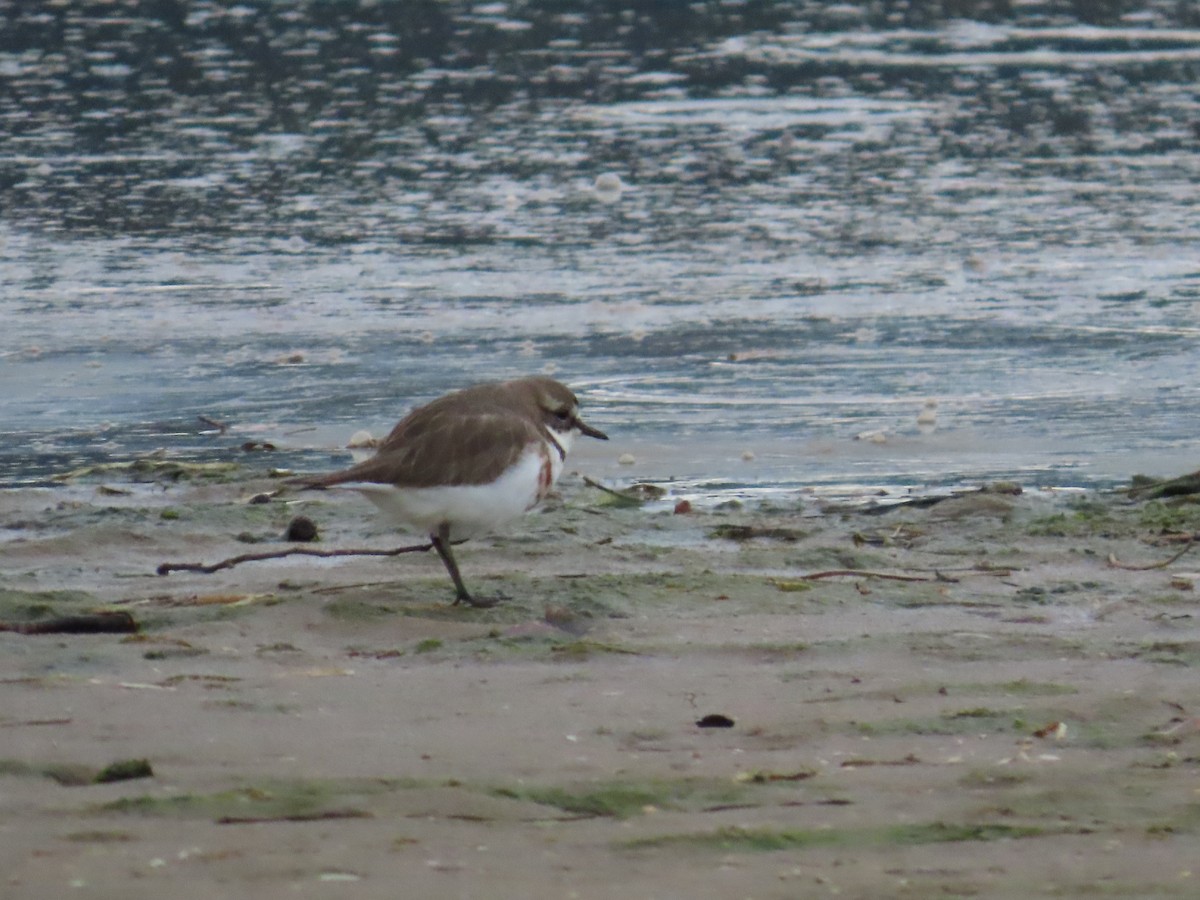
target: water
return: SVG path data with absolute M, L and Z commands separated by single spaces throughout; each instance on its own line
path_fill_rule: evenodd
M 642 4 L 603 13 L 584 3 L 362 4 L 191 3 L 185 11 L 81 4 L 8 10 L 0 35 L 0 191 L 0 486 L 48 484 L 54 472 L 158 449 L 184 459 L 232 458 L 243 439 L 272 439 L 282 451 L 250 462 L 324 469 L 353 430 L 385 431 L 410 405 L 479 379 L 551 370 L 583 393 L 589 417 L 616 439 L 591 451 L 588 469 L 610 480 L 669 479 L 699 498 L 934 488 L 1011 477 L 1031 486 L 1106 486 L 1140 471 L 1172 475 L 1195 468 L 1200 280 L 1200 17 L 1181 3 L 1146 3 L 1119 16 L 1112 4 L 1023 3 L 1006 19 L 966 4 L 981 20 L 944 19 L 905 4 Z M 916 425 L 926 400 L 936 399 L 936 429 Z M 199 416 L 231 423 L 232 433 L 219 436 Z M 632 468 L 615 465 L 624 450 L 639 458 Z

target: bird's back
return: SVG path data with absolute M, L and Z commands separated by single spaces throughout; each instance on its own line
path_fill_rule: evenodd
M 311 487 L 329 487 L 357 482 L 387 484 L 402 488 L 481 484 L 493 481 L 517 462 L 529 445 L 543 439 L 533 412 L 520 404 L 507 383 L 481 385 L 444 396 L 412 411 L 399 422 L 382 442 L 374 456 L 348 469 L 307 481 Z

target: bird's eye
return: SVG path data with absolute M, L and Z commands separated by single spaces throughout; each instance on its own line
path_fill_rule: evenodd
M 569 409 L 561 409 L 555 411 L 553 414 L 558 421 L 565 422 L 570 421 L 572 417 Z

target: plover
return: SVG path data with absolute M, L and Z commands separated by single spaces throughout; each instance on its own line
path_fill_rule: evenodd
M 491 605 L 473 597 L 464 585 L 450 545 L 492 531 L 533 508 L 546 496 L 561 473 L 567 452 L 578 434 L 607 441 L 607 435 L 580 420 L 577 397 L 564 385 L 548 377 L 536 376 L 507 381 L 479 384 L 441 397 L 407 414 L 381 443 L 374 456 L 347 469 L 322 476 L 299 479 L 294 483 L 311 488 L 339 487 L 358 491 L 398 524 L 427 533 L 453 581 L 456 593 L 455 604 Z

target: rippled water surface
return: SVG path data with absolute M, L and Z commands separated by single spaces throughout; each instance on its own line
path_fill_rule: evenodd
M 883 486 L 921 489 L 1007 476 L 1031 485 L 1105 485 L 1139 471 L 1176 473 L 1197 467 L 1200 276 L 1200 18 L 1187 3 L 1097 3 L 955 4 L 954 20 L 933 4 L 803 4 L 366 3 L 84 4 L 0 6 L 0 323 L 0 485 L 44 484 L 55 471 L 158 449 L 188 459 L 228 458 L 248 436 L 280 444 L 270 463 L 322 469 L 355 429 L 382 432 L 411 405 L 473 380 L 550 370 L 581 390 L 590 417 L 616 438 L 589 467 L 611 478 L 676 478 L 709 497 L 815 488 L 833 493 Z M 936 425 L 917 426 L 927 400 L 936 400 Z M 231 433 L 218 436 L 199 416 L 230 423 Z M 632 469 L 615 466 L 621 450 L 639 457 Z

